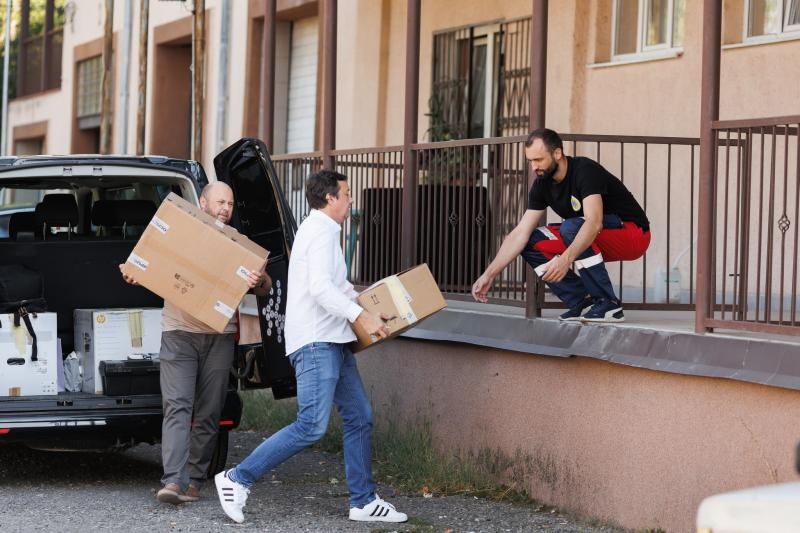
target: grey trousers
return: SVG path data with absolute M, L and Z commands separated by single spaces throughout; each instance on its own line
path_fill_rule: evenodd
M 183 490 L 187 490 L 190 480 L 198 487 L 202 485 L 213 454 L 220 416 L 224 402 L 233 357 L 234 343 L 233 334 L 204 334 L 173 330 L 162 332 L 160 356 L 160 380 L 163 410 L 162 441 L 163 484 L 175 483 Z

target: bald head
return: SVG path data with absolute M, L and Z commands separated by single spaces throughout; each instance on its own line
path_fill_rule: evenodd
M 230 220 L 233 209 L 233 191 L 226 183 L 218 181 L 208 183 L 202 190 L 200 198 L 200 206 L 203 211 L 223 222 L 227 224 Z

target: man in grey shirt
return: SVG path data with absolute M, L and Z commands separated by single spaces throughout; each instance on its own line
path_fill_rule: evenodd
M 160 354 L 160 382 L 163 408 L 162 441 L 163 486 L 156 495 L 160 502 L 175 504 L 198 500 L 201 488 L 211 461 L 217 435 L 220 415 L 223 407 L 234 350 L 234 334 L 237 328 L 235 315 L 221 334 L 165 300 L 162 315 L 162 336 Z M 214 182 L 207 185 L 201 193 L 200 206 L 203 211 L 227 225 L 231 217 L 234 205 L 232 189 L 224 182 Z M 271 286 L 271 280 L 265 272 L 249 271 L 247 282 L 257 295 L 265 295 Z M 123 274 L 124 281 L 135 284 L 135 279 Z
M 285 329 L 286 351 L 297 376 L 298 420 L 269 437 L 235 468 L 216 475 L 215 482 L 223 510 L 233 521 L 244 522 L 243 510 L 251 486 L 267 472 L 285 460 L 317 441 L 325 434 L 332 408 L 335 403 L 342 420 L 346 480 L 350 493 L 349 519 L 359 521 L 405 522 L 407 517 L 377 495 L 371 469 L 372 410 L 357 368 L 356 361 L 347 344 L 357 339 L 349 324 L 357 322 L 369 333 L 386 339 L 389 330 L 381 318 L 363 309 L 354 301 L 356 293 L 348 280 L 340 239 L 341 226 L 348 215 L 352 201 L 345 175 L 325 170 L 308 177 L 305 193 L 312 211 L 299 227 L 294 242 L 289 264 Z

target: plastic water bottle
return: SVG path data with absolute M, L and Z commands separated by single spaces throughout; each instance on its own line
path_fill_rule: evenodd
M 681 285 L 681 275 L 680 270 L 676 267 L 672 267 L 669 272 L 669 275 L 666 281 L 668 287 L 669 297 L 669 303 L 680 303 L 681 299 L 680 297 Z

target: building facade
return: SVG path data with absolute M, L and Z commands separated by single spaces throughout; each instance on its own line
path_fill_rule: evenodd
M 655 237 L 645 259 L 609 269 L 627 308 L 666 312 L 634 333 L 617 327 L 576 330 L 533 318 L 557 302 L 534 286 L 521 260 L 508 267 L 491 296 L 500 313 L 449 315 L 418 335 L 441 341 L 401 340 L 363 358 L 377 407 L 432 420 L 437 444 L 466 443 L 462 448 L 498 448 L 522 464 L 514 481 L 543 501 L 636 528 L 689 529 L 700 499 L 719 490 L 792 479 L 793 421 L 800 412 L 797 283 L 800 100 L 800 0 L 495 0 L 247 0 L 82 2 L 77 1 L 14 2 L 17 55 L 14 88 L 7 115 L 7 154 L 101 152 L 145 153 L 198 158 L 212 175 L 214 154 L 244 135 L 262 137 L 270 147 L 298 219 L 305 211 L 301 184 L 310 171 L 328 165 L 349 174 L 355 200 L 342 240 L 352 281 L 364 286 L 411 263 L 427 262 L 452 302 L 468 299 L 469 287 L 522 214 L 529 177 L 521 150 L 531 124 L 544 124 L 564 134 L 567 153 L 592 156 L 622 179 L 647 210 Z M 772 340 L 664 333 L 664 323 L 695 313 L 699 329 L 727 328 L 791 336 Z M 707 64 L 705 39 L 719 27 L 719 76 Z M 705 118 L 703 98 L 714 95 L 719 87 L 718 108 Z M 714 166 L 710 175 L 702 166 L 701 148 Z

